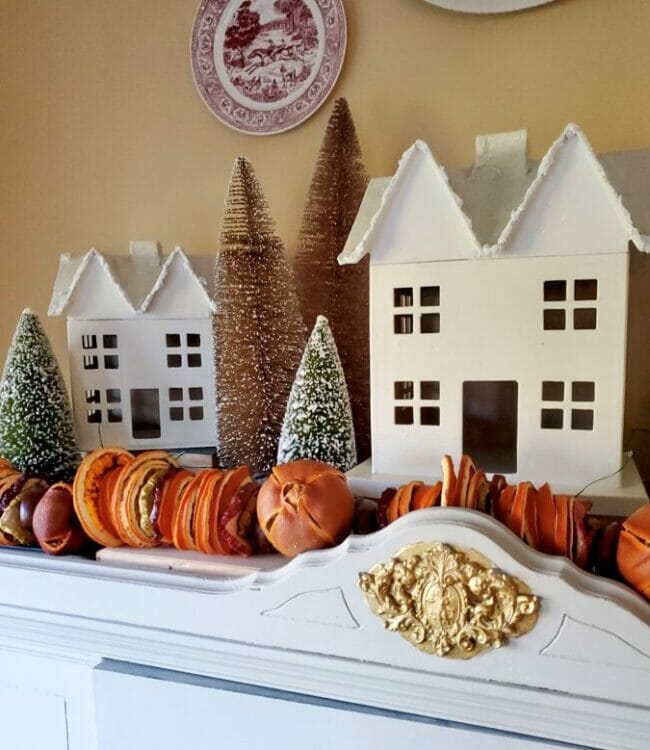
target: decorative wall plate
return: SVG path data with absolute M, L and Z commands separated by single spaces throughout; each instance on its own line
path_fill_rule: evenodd
M 251 134 L 264 135 L 286 131 L 302 123 L 324 102 L 335 83 L 341 70 L 346 44 L 346 22 L 342 0 L 201 0 L 194 23 L 191 42 L 191 57 L 194 80 L 202 98 L 216 117 L 234 129 Z
M 552 0 L 428 0 L 426 1 L 449 10 L 470 13 L 501 13 L 522 10 L 554 1 Z

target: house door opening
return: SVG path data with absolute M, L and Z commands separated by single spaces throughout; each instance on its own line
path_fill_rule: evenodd
M 463 453 L 470 455 L 478 467 L 490 472 L 509 473 L 517 473 L 517 428 L 518 406 L 518 384 L 514 381 L 465 381 L 463 385 Z
M 130 393 L 132 433 L 134 439 L 153 439 L 161 437 L 159 394 L 158 389 L 132 389 Z

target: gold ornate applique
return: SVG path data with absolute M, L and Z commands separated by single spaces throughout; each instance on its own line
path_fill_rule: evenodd
M 372 610 L 381 617 L 386 628 L 397 632 L 418 648 L 426 652 L 449 658 L 471 658 L 485 651 L 503 646 L 510 637 L 518 637 L 530 631 L 538 620 L 539 602 L 524 583 L 494 568 L 489 560 L 473 549 L 460 550 L 441 543 L 419 543 L 407 546 L 388 562 L 375 565 L 370 572 L 359 573 L 359 584 Z

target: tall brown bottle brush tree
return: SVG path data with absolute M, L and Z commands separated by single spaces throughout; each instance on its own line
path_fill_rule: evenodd
M 213 326 L 216 395 L 217 445 L 220 461 L 224 466 L 247 465 L 255 472 L 267 472 L 275 463 L 279 437 L 288 398 L 307 338 L 294 286 L 293 273 L 285 257 L 284 246 L 277 234 L 261 187 L 249 162 L 240 156 L 234 163 L 226 204 L 215 270 L 215 312 Z
M 337 344 L 350 395 L 359 461 L 367 458 L 370 452 L 369 321 L 369 260 L 367 256 L 357 264 L 341 266 L 337 263 L 337 257 L 343 249 L 367 187 L 368 181 L 354 124 L 346 100 L 341 98 L 336 101 L 326 129 L 305 206 L 294 265 L 304 321 L 309 330 L 313 327 L 319 314 L 327 317 Z

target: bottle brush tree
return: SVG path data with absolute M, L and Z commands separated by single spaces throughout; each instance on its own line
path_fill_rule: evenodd
M 304 352 L 290 395 L 280 437 L 278 452 L 278 464 L 298 459 L 311 459 L 327 462 L 342 471 L 347 471 L 355 465 L 357 460 L 353 422 L 346 382 L 334 339 L 327 318 L 319 316 Z
M 229 188 L 215 269 L 215 311 L 213 322 L 215 369 L 217 448 L 221 464 L 226 467 L 247 464 L 255 474 L 268 472 L 275 462 L 280 431 L 290 390 L 306 339 L 306 332 L 301 316 L 291 268 L 285 259 L 284 246 L 277 234 L 261 187 L 249 162 L 241 157 L 235 160 Z
M 357 451 L 361 461 L 370 455 L 369 316 L 369 257 L 365 257 L 357 264 L 341 266 L 336 259 L 343 250 L 365 193 L 368 180 L 354 123 L 346 100 L 341 98 L 336 101 L 329 119 L 313 175 L 303 216 L 294 265 L 303 316 L 307 328 L 311 329 L 320 313 L 328 318 L 338 349 L 349 390 L 355 427 Z
M 25 473 L 42 477 L 51 482 L 72 480 L 80 460 L 68 396 L 59 368 L 48 339 L 34 311 L 27 309 L 21 315 L 6 360 L 0 386 L 0 456 L 10 461 L 16 468 Z

